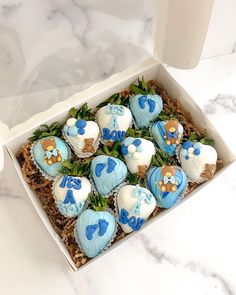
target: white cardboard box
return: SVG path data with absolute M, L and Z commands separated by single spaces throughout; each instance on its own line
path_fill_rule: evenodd
M 42 208 L 39 200 L 35 193 L 31 190 L 23 179 L 19 165 L 15 155 L 21 145 L 25 143 L 35 129 L 42 124 L 48 124 L 58 121 L 62 122 L 66 119 L 68 111 L 72 107 L 79 107 L 87 102 L 90 107 L 94 107 L 105 100 L 114 93 L 121 91 L 137 80 L 138 77 L 144 76 L 145 80 L 153 79 L 161 83 L 172 98 L 176 98 L 186 110 L 190 112 L 194 121 L 198 127 L 204 129 L 206 128 L 210 137 L 214 139 L 216 143 L 216 149 L 220 158 L 224 161 L 225 168 L 236 159 L 215 129 L 193 99 L 186 92 L 170 75 L 159 61 L 153 59 L 149 59 L 143 63 L 129 68 L 123 72 L 117 74 L 102 82 L 96 84 L 83 92 L 77 93 L 68 99 L 55 105 L 46 111 L 35 115 L 27 121 L 8 130 L 7 126 L 0 122 L 0 134 L 5 147 L 10 155 L 14 165 L 29 197 L 43 222 L 51 235 L 74 270 L 78 270 L 60 238 L 55 232 L 50 223 L 45 212 Z M 173 65 L 180 67 L 187 68 L 195 65 L 200 55 L 209 20 L 210 13 L 212 5 L 212 0 L 167 0 L 159 0 L 159 12 L 161 11 L 161 17 L 158 18 L 155 42 L 156 44 L 156 50 L 163 59 Z M 106 251 L 97 257 L 89 261 L 85 266 L 99 259 L 105 254 L 134 235 L 136 233 L 132 233 L 114 244 Z M 176 28 L 175 21 L 178 22 L 187 16 L 187 22 L 193 21 L 193 27 L 190 26 L 186 28 L 181 23 L 180 30 Z M 157 216 L 152 218 L 145 224 L 144 228 L 154 222 L 174 208 L 162 212 Z M 203 189 L 207 182 L 198 189 L 193 192 L 191 196 L 195 195 L 199 189 Z M 181 51 L 183 44 L 187 45 L 189 50 Z M 165 17 L 172 20 L 165 27 Z M 196 27 L 197 21 L 201 18 L 202 26 Z M 174 46 L 176 54 L 168 49 Z M 178 203 L 177 207 L 185 200 L 191 201 L 190 197 Z M 179 8 L 179 14 L 175 12 Z M 191 37 L 194 31 L 195 37 Z M 0 164 L 1 162 L 1 150 L 0 152 Z M 189 11 L 187 8 L 195 9 Z M 222 169 L 218 174 L 224 170 Z

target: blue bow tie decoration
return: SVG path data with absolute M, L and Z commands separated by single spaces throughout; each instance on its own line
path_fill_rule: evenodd
M 49 159 L 53 156 L 57 156 L 58 154 L 57 150 L 55 149 L 51 150 L 53 151 L 46 151 L 46 155 L 47 159 Z
M 172 133 L 170 132 L 168 132 L 167 135 L 168 139 L 173 138 L 177 138 L 177 132 L 176 131 Z
M 117 120 L 117 116 L 121 116 L 124 115 L 125 111 L 124 112 L 124 107 L 119 105 L 114 105 L 108 104 L 106 109 L 106 113 L 112 115 L 111 123 L 110 124 L 110 128 L 118 129 L 119 127 Z
M 176 177 L 172 176 L 169 178 L 165 176 L 164 175 L 164 179 L 162 180 L 164 180 L 164 184 L 171 183 L 171 184 L 175 184 L 176 182 L 175 178 Z
M 136 203 L 130 211 L 130 213 L 133 213 L 135 215 L 140 216 L 141 203 L 144 199 L 147 204 L 151 204 L 153 201 L 152 195 L 149 193 L 148 193 L 141 188 L 142 187 L 137 186 L 134 191 L 132 196 L 137 199 Z

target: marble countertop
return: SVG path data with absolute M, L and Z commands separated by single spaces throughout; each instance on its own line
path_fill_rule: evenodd
M 219 294 L 230 295 L 236 294 L 235 266 L 236 262 L 236 243 L 234 226 L 236 222 L 235 208 L 236 204 L 235 192 L 236 188 L 236 163 L 233 164 L 195 195 L 146 229 L 81 271 L 74 273 L 49 235 L 30 202 L 6 154 L 6 168 L 0 175 L 0 293 L 6 295 L 18 294 L 23 295 L 41 294 L 48 295 L 55 294 L 59 295 L 94 294 L 99 295 L 114 294 L 140 294 L 156 293 L 164 295 L 174 294 L 191 295 Z M 236 155 L 236 141 L 233 135 L 236 122 L 236 53 L 225 56 L 203 60 L 195 70 L 183 71 L 169 68 L 169 70 L 196 100 L 212 121 Z

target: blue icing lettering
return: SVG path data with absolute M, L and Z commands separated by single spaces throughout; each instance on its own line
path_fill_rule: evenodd
M 53 177 L 57 176 L 62 167 L 61 163 L 65 160 L 69 159 L 70 153 L 68 147 L 64 141 L 57 137 L 53 136 L 49 136 L 39 140 L 34 144 L 33 149 L 33 157 L 40 169 L 50 176 Z M 55 152 L 49 154 L 47 151 L 50 152 L 50 149 L 52 145 L 56 146 L 52 149 L 55 150 L 56 148 L 56 153 Z M 53 155 L 57 154 L 57 156 Z
M 68 190 L 66 196 L 64 200 L 64 204 L 68 204 L 68 203 L 72 204 L 76 204 L 75 197 L 74 199 L 73 191 L 72 190 Z
M 166 133 L 165 125 L 164 121 L 158 121 L 152 126 L 151 131 L 155 141 L 161 150 L 168 154 L 168 155 L 173 156 L 175 155 L 176 147 L 177 147 L 176 144 L 171 144 L 167 145 L 165 137 Z M 168 131 L 167 136 L 169 139 L 173 137 L 175 138 L 177 137 L 177 133 L 175 132 L 171 133 L 169 132 Z M 182 137 L 183 131 L 183 127 L 180 123 L 179 125 L 178 132 Z
M 75 217 L 79 215 L 82 211 L 84 206 L 84 202 L 80 202 L 75 204 L 67 203 L 69 204 L 63 204 L 65 203 L 61 201 L 57 201 L 57 205 L 60 213 L 63 215 L 67 217 Z
M 94 158 L 91 163 L 91 175 L 95 183 L 95 185 L 99 193 L 106 196 L 108 194 L 127 177 L 127 168 L 125 164 L 120 160 L 116 158 L 110 157 L 105 155 L 101 155 Z
M 107 114 L 111 114 L 112 116 L 110 126 L 112 128 L 118 129 L 119 128 L 117 116 L 123 116 L 125 112 L 124 107 L 120 105 L 116 105 L 108 104 L 106 107 L 106 112 Z
M 119 140 L 118 139 L 118 132 L 116 130 L 112 130 L 111 133 L 111 139 L 115 141 Z
M 102 129 L 103 139 L 106 140 L 110 140 L 111 139 L 110 130 L 108 128 L 104 128 Z
M 76 222 L 76 233 L 82 249 L 89 258 L 92 258 L 98 255 L 107 245 L 113 237 L 115 233 L 116 225 L 116 221 L 114 217 L 111 213 L 103 211 L 97 212 L 90 209 L 86 209 L 79 217 Z M 92 229 L 88 228 L 88 235 L 87 232 L 87 227 L 91 225 L 95 225 L 96 229 Z M 100 224 L 100 229 L 99 227 Z
M 137 94 L 139 95 L 135 95 L 130 98 L 130 108 L 133 115 L 136 123 L 139 128 L 144 127 L 149 127 L 154 120 L 156 119 L 163 108 L 163 103 L 162 98 L 158 95 L 153 95 L 149 94 L 145 96 L 141 94 Z
M 173 207 L 180 197 L 182 193 L 185 189 L 187 184 L 187 177 L 183 170 L 180 168 L 175 167 L 176 171 L 175 175 L 175 179 L 177 182 L 177 187 L 176 191 L 172 192 L 162 192 L 161 189 L 159 182 L 163 180 L 162 169 L 161 167 L 154 167 L 148 171 L 147 178 L 147 183 L 148 187 L 155 197 L 157 201 L 158 206 L 162 208 L 166 208 L 167 209 Z
M 102 131 L 102 136 L 104 140 L 110 140 L 119 141 L 123 141 L 126 133 L 125 131 L 117 130 L 111 130 L 108 128 L 103 128 Z
M 128 211 L 123 208 L 120 210 L 119 221 L 119 222 L 125 225 L 126 224 L 128 224 L 134 231 L 138 231 L 143 225 L 145 223 L 145 219 L 143 218 L 132 216 L 130 218 L 128 217 L 129 215 Z
M 63 188 L 66 186 L 66 187 L 70 189 L 73 188 L 76 190 L 82 189 L 81 188 L 81 179 L 78 179 L 71 176 L 65 175 L 64 175 L 60 184 L 60 187 Z
M 97 229 L 98 228 L 98 224 L 94 224 L 92 225 L 88 225 L 86 228 L 86 236 L 88 240 L 92 240 L 93 239 L 93 235 Z

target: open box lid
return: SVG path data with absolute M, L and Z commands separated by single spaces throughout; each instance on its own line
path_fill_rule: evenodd
M 156 5 L 156 15 L 154 25 L 155 26 L 153 40 L 154 45 L 153 56 L 156 60 L 177 68 L 188 69 L 195 67 L 198 64 L 206 35 L 210 18 L 212 8 L 214 0 L 157 0 Z M 0 121 L 0 172 L 3 168 L 4 161 L 3 146 L 6 141 L 9 140 L 14 132 L 12 132 L 17 126 L 10 129 L 7 125 Z

